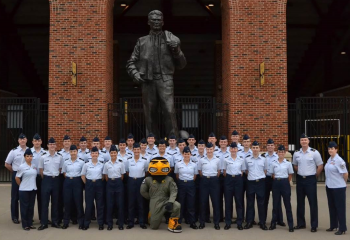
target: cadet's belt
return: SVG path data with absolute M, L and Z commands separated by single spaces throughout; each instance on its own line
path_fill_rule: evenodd
M 130 177 L 129 175 L 129 179 L 137 180 L 138 179 L 143 179 L 145 177 L 138 177 L 140 178 L 134 177 Z
M 59 176 L 52 176 L 44 175 L 44 178 L 55 178 Z
M 76 177 L 66 177 L 66 179 L 70 179 L 71 180 L 81 178 L 80 176 Z
M 180 180 L 179 178 L 179 182 L 184 182 L 185 183 L 190 182 L 188 183 L 195 181 L 193 180 Z
M 282 181 L 288 180 L 288 178 L 276 178 L 273 180 Z
M 272 176 L 270 175 L 266 175 L 266 178 L 272 178 Z
M 118 178 L 108 178 L 108 180 L 112 180 L 113 181 L 121 179 L 120 177 Z
M 226 177 L 234 177 L 232 178 L 238 177 L 242 177 L 242 175 L 241 174 L 235 175 L 226 174 Z
M 266 179 L 264 178 L 259 178 L 261 179 L 251 180 L 247 180 L 250 182 L 258 182 L 263 181 Z
M 207 179 L 213 178 L 217 178 L 217 176 L 204 176 L 203 174 L 203 178 L 209 178 Z
M 87 179 L 88 182 L 97 182 L 102 181 L 102 179 Z
M 297 176 L 304 179 L 309 178 L 314 178 L 317 176 L 314 175 L 302 176 L 298 174 L 297 175 Z

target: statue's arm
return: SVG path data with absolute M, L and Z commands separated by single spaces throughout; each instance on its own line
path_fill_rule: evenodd
M 173 56 L 176 68 L 178 69 L 182 69 L 186 66 L 187 62 L 185 57 L 181 49 L 181 44 L 179 39 L 177 37 L 177 45 L 178 45 L 176 49 L 178 50 L 175 52 L 173 52 Z
M 136 73 L 138 73 L 137 67 L 136 66 L 136 62 L 139 61 L 140 57 L 140 40 L 138 40 L 134 48 L 133 54 L 132 52 L 130 59 L 127 62 L 126 68 L 128 73 L 131 78 L 133 78 Z

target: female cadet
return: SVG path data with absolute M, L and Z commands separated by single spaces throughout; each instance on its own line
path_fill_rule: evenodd
M 111 159 L 105 165 L 103 169 L 103 173 L 107 182 L 106 187 L 107 212 L 107 222 L 108 226 L 107 230 L 113 230 L 113 211 L 116 201 L 118 205 L 118 218 L 119 230 L 123 230 L 124 211 L 123 206 L 124 208 L 124 190 L 123 179 L 125 172 L 125 165 L 122 159 L 117 158 L 118 154 L 116 146 L 112 145 L 110 149 L 110 153 Z
M 290 182 L 292 178 L 293 172 L 294 174 L 293 168 L 291 163 L 285 159 L 285 148 L 283 144 L 278 147 L 278 161 L 271 162 L 270 169 L 271 174 L 272 172 L 273 183 L 272 187 L 273 201 L 273 211 L 271 225 L 269 229 L 272 230 L 276 229 L 276 224 L 279 216 L 278 212 L 281 205 L 281 198 L 282 196 L 286 211 L 287 219 L 289 228 L 289 232 L 294 232 L 293 219 L 292 211 L 291 206 L 291 191 Z
M 84 226 L 81 230 L 87 230 L 91 222 L 92 211 L 94 210 L 94 200 L 96 201 L 97 215 L 97 219 L 99 226 L 99 230 L 103 230 L 104 228 L 103 224 L 104 222 L 103 214 L 104 210 L 103 191 L 102 175 L 104 164 L 98 161 L 99 151 L 96 146 L 91 149 L 91 160 L 82 167 L 81 177 L 85 185 L 85 205 L 86 203 L 85 213 Z
M 224 229 L 227 230 L 231 227 L 233 196 L 235 199 L 236 210 L 237 218 L 237 227 L 239 230 L 243 230 L 242 224 L 243 220 L 243 173 L 246 169 L 245 162 L 243 156 L 237 156 L 238 147 L 236 142 L 232 142 L 229 150 L 231 154 L 223 159 L 224 181 L 224 187 L 225 209 L 225 221 L 226 225 L 225 225 Z
M 326 185 L 326 190 L 328 202 L 329 211 L 330 219 L 330 228 L 325 231 L 330 232 L 337 228 L 339 229 L 334 235 L 342 235 L 347 231 L 346 220 L 346 184 L 348 177 L 348 172 L 344 160 L 337 154 L 338 150 L 338 145 L 333 141 L 331 141 L 328 146 L 328 152 L 330 156 L 325 167 Z
M 16 175 L 15 180 L 19 187 L 19 192 L 20 210 L 22 222 L 22 226 L 24 230 L 28 231 L 35 228 L 32 223 L 34 212 L 35 199 L 36 195 L 37 188 L 36 184 L 37 168 L 33 163 L 32 165 L 33 154 L 30 149 L 26 149 L 24 156 L 25 162 L 19 166 Z
M 191 154 L 190 148 L 186 146 L 183 151 L 183 160 L 178 162 L 175 166 L 175 171 L 177 181 L 178 189 L 178 199 L 181 206 L 180 216 L 179 223 L 181 224 L 183 218 L 186 216 L 186 220 L 188 220 L 190 224 L 190 227 L 194 229 L 199 229 L 195 223 L 195 204 L 196 186 L 195 181 L 198 173 L 197 164 L 191 161 L 190 159 L 192 155 Z M 187 213 L 184 212 L 186 208 Z
M 129 198 L 128 207 L 128 224 L 127 229 L 130 229 L 134 227 L 135 211 L 137 209 L 139 224 L 142 229 L 147 229 L 145 224 L 144 213 L 143 198 L 140 192 L 141 185 L 145 177 L 145 172 L 148 171 L 148 159 L 140 156 L 140 146 L 138 142 L 133 145 L 133 157 L 128 159 L 128 166 L 126 170 L 128 173 L 128 200 Z
M 67 229 L 69 225 L 70 218 L 71 212 L 75 206 L 76 207 L 77 219 L 79 225 L 79 229 L 82 229 L 84 225 L 83 195 L 83 184 L 81 176 L 82 169 L 85 163 L 84 159 L 78 159 L 78 150 L 76 145 L 70 145 L 70 158 L 64 162 L 62 170 L 65 178 L 63 187 L 64 195 L 64 206 L 65 210 L 64 215 L 64 223 L 61 229 Z

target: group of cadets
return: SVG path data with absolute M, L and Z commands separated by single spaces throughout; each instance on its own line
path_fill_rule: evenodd
M 125 223 L 130 230 L 136 222 L 142 229 L 146 229 L 148 214 L 148 203 L 140 193 L 140 187 L 148 171 L 148 164 L 154 157 L 161 157 L 169 161 L 171 174 L 178 186 L 178 200 L 181 205 L 179 224 L 184 220 L 193 229 L 204 229 L 206 223 L 210 223 L 209 196 L 212 202 L 214 229 L 220 230 L 219 222 L 225 222 L 225 230 L 230 229 L 232 224 L 236 224 L 238 230 L 249 229 L 255 225 L 255 198 L 257 202 L 258 224 L 262 230 L 274 230 L 276 225 L 286 226 L 283 219 L 281 198 L 285 207 L 289 232 L 306 227 L 305 216 L 305 196 L 310 203 L 311 225 L 311 232 L 316 232 L 318 227 L 317 178 L 323 169 L 323 162 L 318 151 L 309 147 L 309 138 L 304 134 L 300 136 L 300 143 L 302 148 L 294 153 L 292 164 L 285 159 L 286 150 L 283 145 L 279 145 L 275 153 L 275 142 L 271 138 L 266 141 L 267 152 L 261 154 L 260 144 L 255 140 L 252 144 L 249 135 L 243 135 L 242 146 L 239 142 L 240 136 L 237 131 L 233 131 L 231 137 L 231 145 L 225 136 L 221 136 L 217 145 L 217 139 L 214 133 L 210 133 L 207 144 L 202 139 L 196 144 L 196 138 L 191 134 L 186 142 L 171 135 L 167 142 L 161 138 L 155 146 L 155 136 L 151 133 L 137 144 L 132 134 L 128 135 L 126 140 L 121 138 L 118 145 L 112 145 L 111 137 L 104 138 L 104 148 L 101 149 L 99 137 L 95 137 L 89 150 L 86 137 L 81 137 L 78 148 L 72 144 L 69 136 L 63 136 L 63 150 L 57 151 L 55 138 L 49 138 L 47 151 L 41 147 L 41 137 L 36 133 L 33 138 L 33 148 L 27 148 L 27 138 L 23 133 L 18 137 L 19 146 L 10 152 L 5 162 L 6 168 L 12 172 L 11 207 L 11 217 L 15 225 L 19 223 L 18 203 L 20 201 L 22 225 L 24 230 L 34 229 L 33 222 L 35 195 L 38 203 L 38 214 L 41 224 L 38 230 L 46 229 L 50 223 L 52 227 L 67 229 L 71 221 L 83 230 L 87 230 L 92 220 L 98 220 L 99 230 L 103 230 L 106 223 L 108 231 L 113 229 L 113 219 L 117 218 L 116 226 L 122 231 Z M 330 213 L 330 227 L 327 232 L 338 228 L 337 235 L 345 233 L 346 229 L 345 209 L 346 183 L 348 175 L 344 160 L 337 155 L 338 145 L 331 141 L 328 147 L 330 158 L 326 167 L 326 187 Z M 290 182 L 295 169 L 297 173 L 297 226 L 294 225 L 291 203 L 291 191 Z M 273 206 L 271 225 L 266 227 L 269 200 L 271 190 Z M 236 220 L 232 221 L 233 213 L 233 199 L 235 203 Z M 50 198 L 51 200 L 51 222 L 48 217 Z M 84 193 L 85 189 L 85 210 L 83 209 Z M 166 221 L 170 217 L 165 214 Z M 199 220 L 199 227 L 195 224 Z

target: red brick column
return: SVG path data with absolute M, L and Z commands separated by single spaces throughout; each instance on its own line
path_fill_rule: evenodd
M 268 138 L 274 138 L 276 143 L 288 144 L 288 120 L 287 89 L 286 22 L 286 6 L 287 0 L 226 0 L 222 2 L 223 61 L 222 75 L 223 81 L 223 101 L 230 104 L 228 128 L 230 133 L 233 129 L 237 129 L 241 134 L 248 133 L 251 137 L 265 144 Z M 259 77 L 259 66 L 260 62 L 265 62 L 265 84 L 261 87 Z
M 79 136 L 84 135 L 90 140 L 96 135 L 103 137 L 107 135 L 108 129 L 107 104 L 113 102 L 113 4 L 114 0 L 50 0 L 50 43 L 49 66 L 49 137 L 53 136 L 60 143 L 65 134 L 69 134 L 74 143 L 78 143 Z M 71 83 L 71 62 L 77 63 L 78 76 L 77 87 Z

